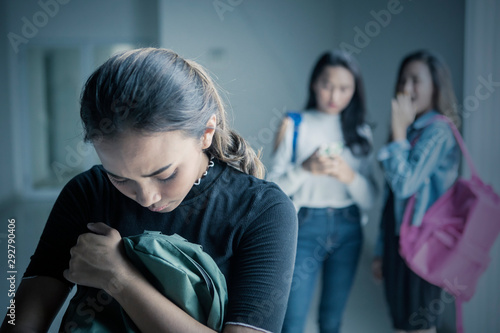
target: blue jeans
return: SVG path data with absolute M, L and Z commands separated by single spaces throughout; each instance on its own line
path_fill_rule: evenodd
M 360 220 L 360 212 L 357 206 L 353 205 L 348 207 L 339 209 L 329 208 L 301 208 L 298 214 L 299 224 L 297 251 L 290 295 L 282 333 L 303 332 L 317 278 L 318 273 L 323 267 L 323 282 L 319 312 L 319 326 L 322 333 L 339 332 L 342 316 L 354 278 L 361 251 L 363 236 Z

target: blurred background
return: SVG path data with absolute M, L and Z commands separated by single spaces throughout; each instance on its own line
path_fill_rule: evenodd
M 83 144 L 78 99 L 83 84 L 92 71 L 112 54 L 123 49 L 152 46 L 172 49 L 184 57 L 195 60 L 207 68 L 224 96 L 233 125 L 256 149 L 262 149 L 264 163 L 268 166 L 274 135 L 286 110 L 300 110 L 304 106 L 310 72 L 319 55 L 328 49 L 342 48 L 353 53 L 360 63 L 364 77 L 368 106 L 368 121 L 373 127 L 376 151 L 387 139 L 390 119 L 390 103 L 399 62 L 409 52 L 423 48 L 434 50 L 443 56 L 450 68 L 463 122 L 462 131 L 482 179 L 500 191 L 500 177 L 497 171 L 500 164 L 500 114 L 498 110 L 500 101 L 500 0 L 274 0 L 39 0 L 0 0 L 0 175 L 0 254 L 0 276 L 7 273 L 7 221 L 14 218 L 16 227 L 16 267 L 18 284 L 33 252 L 53 203 L 62 187 L 72 177 L 99 162 L 91 146 Z M 391 332 L 389 318 L 381 287 L 371 279 L 370 266 L 382 202 L 380 197 L 365 228 L 365 244 L 355 283 L 345 315 L 343 332 Z M 464 305 L 465 332 L 500 332 L 500 240 L 491 251 L 493 260 L 481 279 L 475 297 Z M 445 311 L 445 322 L 440 332 L 454 332 L 454 306 L 441 301 L 432 311 Z M 317 302 L 310 310 L 307 332 L 316 333 Z M 8 281 L 0 277 L 0 306 L 7 306 Z M 57 332 L 59 315 L 50 332 Z M 383 182 L 381 171 L 377 170 L 379 185 Z

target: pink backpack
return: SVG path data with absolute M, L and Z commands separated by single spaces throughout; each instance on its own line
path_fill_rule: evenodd
M 444 116 L 438 116 L 433 119 L 442 119 L 450 125 L 470 169 L 472 177 L 468 180 L 460 178 L 425 212 L 421 226 L 411 226 L 411 221 L 415 200 L 415 194 L 409 199 L 406 207 L 400 232 L 400 254 L 404 259 L 409 268 L 422 278 L 431 283 L 442 288 L 455 297 L 457 333 L 463 333 L 461 303 L 470 300 L 474 293 L 479 277 L 486 269 L 490 261 L 489 252 L 500 232 L 500 199 L 490 186 L 484 184 L 478 175 L 471 158 L 460 134 L 452 122 Z

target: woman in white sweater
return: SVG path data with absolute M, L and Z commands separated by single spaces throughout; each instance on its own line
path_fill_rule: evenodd
M 343 311 L 354 279 L 362 244 L 361 211 L 369 209 L 376 195 L 376 187 L 372 172 L 372 147 L 371 130 L 365 122 L 365 104 L 362 80 L 359 68 L 353 58 L 339 50 L 323 54 L 314 67 L 309 84 L 309 96 L 305 111 L 288 113 L 278 134 L 270 173 L 268 179 L 277 183 L 292 199 L 298 211 L 299 223 L 298 244 L 291 291 L 282 332 L 303 332 L 318 273 L 323 269 L 323 280 L 319 316 L 320 332 L 337 332 L 340 328 Z

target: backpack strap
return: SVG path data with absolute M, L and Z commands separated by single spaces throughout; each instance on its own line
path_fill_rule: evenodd
M 437 115 L 431 120 L 441 120 L 447 123 L 450 127 L 458 144 L 467 163 L 471 173 L 471 177 L 474 178 L 479 178 L 478 174 L 472 159 L 460 133 L 452 121 L 447 117 L 443 115 Z
M 478 174 L 472 159 L 460 133 L 452 121 L 447 117 L 443 115 L 436 115 L 430 119 L 426 124 L 425 122 L 424 128 L 436 121 L 441 121 L 446 123 L 449 125 L 462 153 L 471 172 L 471 178 L 479 178 Z M 414 146 L 420 137 L 421 133 L 415 137 L 410 143 L 412 147 Z
M 299 130 L 299 126 L 302 120 L 302 116 L 300 112 L 289 111 L 285 114 L 293 120 L 294 124 L 294 129 L 292 147 L 292 153 L 291 162 L 294 163 L 296 162 L 296 149 L 298 137 Z

